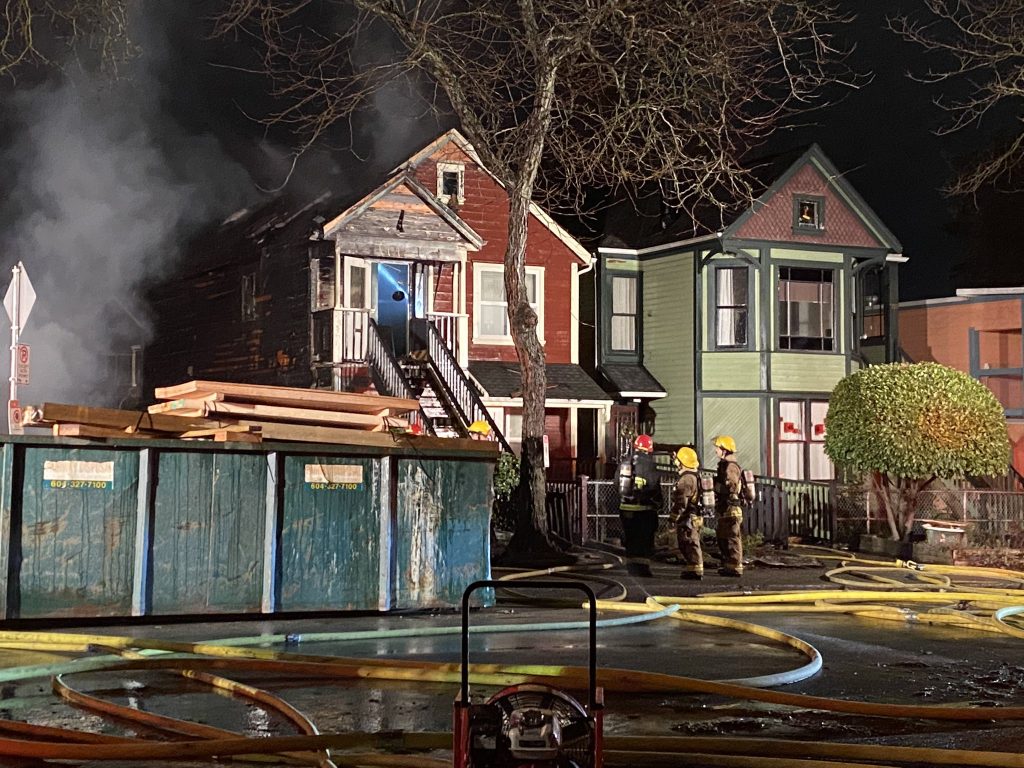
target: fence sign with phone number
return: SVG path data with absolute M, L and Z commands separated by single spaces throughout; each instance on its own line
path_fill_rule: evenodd
M 43 468 L 43 487 L 54 489 L 85 489 L 112 490 L 114 486 L 114 462 L 64 461 L 45 461 Z
M 304 468 L 304 479 L 307 486 L 312 490 L 360 490 L 363 485 L 363 465 L 337 465 L 307 464 Z

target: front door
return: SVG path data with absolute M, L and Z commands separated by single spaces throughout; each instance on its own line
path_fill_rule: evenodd
M 389 338 L 396 357 L 403 357 L 408 351 L 408 341 L 410 310 L 410 276 L 409 265 L 405 263 L 378 263 L 376 267 L 377 273 L 376 287 L 377 324 L 386 340 Z

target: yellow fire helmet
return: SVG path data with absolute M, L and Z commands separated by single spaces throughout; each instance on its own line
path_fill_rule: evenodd
M 689 470 L 696 470 L 700 467 L 699 459 L 695 450 L 688 446 L 682 446 L 676 453 L 676 458 L 682 467 Z
M 477 434 L 485 436 L 490 436 L 492 430 L 485 420 L 476 420 L 468 428 L 468 432 L 472 434 Z
M 730 436 L 720 435 L 712 438 L 712 443 L 715 447 L 720 448 L 729 453 L 736 453 L 736 444 L 734 439 Z

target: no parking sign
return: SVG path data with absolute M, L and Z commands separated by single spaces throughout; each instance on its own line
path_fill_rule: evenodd
M 9 426 L 9 430 L 10 434 L 24 434 L 24 428 L 22 424 L 22 409 L 18 400 L 9 400 L 8 410 Z
M 17 384 L 22 385 L 28 385 L 30 382 L 30 346 L 27 344 L 18 344 L 16 351 L 16 370 L 15 375 Z

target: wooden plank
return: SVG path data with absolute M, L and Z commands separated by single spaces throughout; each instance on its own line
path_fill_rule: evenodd
M 53 435 L 57 437 L 76 437 L 105 439 L 110 438 L 124 438 L 128 437 L 144 439 L 153 438 L 159 436 L 151 432 L 137 431 L 130 435 L 123 429 L 96 426 L 86 424 L 60 423 L 52 425 Z
M 43 403 L 42 405 L 26 406 L 26 426 L 37 426 L 55 423 L 72 423 L 122 429 L 136 428 L 153 431 L 180 432 L 189 429 L 200 429 L 221 426 L 217 420 L 188 418 L 177 415 L 152 415 L 145 412 L 100 408 L 79 405 L 52 403 Z
M 223 443 L 242 443 L 255 444 L 263 442 L 260 434 L 256 432 L 236 432 L 225 430 L 214 432 L 214 442 Z
M 260 428 L 251 426 L 227 425 L 222 427 L 197 430 L 190 430 L 177 435 L 183 439 L 188 439 L 214 437 L 218 434 L 223 433 L 243 433 L 260 434 Z
M 201 415 L 214 414 L 248 418 L 258 420 L 321 424 L 327 426 L 352 427 L 377 430 L 394 427 L 404 430 L 408 425 L 408 420 L 392 416 L 381 416 L 372 414 L 352 413 L 249 403 L 218 402 L 196 400 L 188 398 L 161 403 L 149 407 L 151 412 L 170 412 L 181 411 L 187 415 Z
M 241 384 L 197 380 L 174 386 L 155 389 L 155 398 L 163 400 L 192 399 L 213 394 L 222 394 L 227 401 L 301 407 L 353 413 L 374 414 L 399 414 L 418 409 L 418 400 L 311 389 Z

